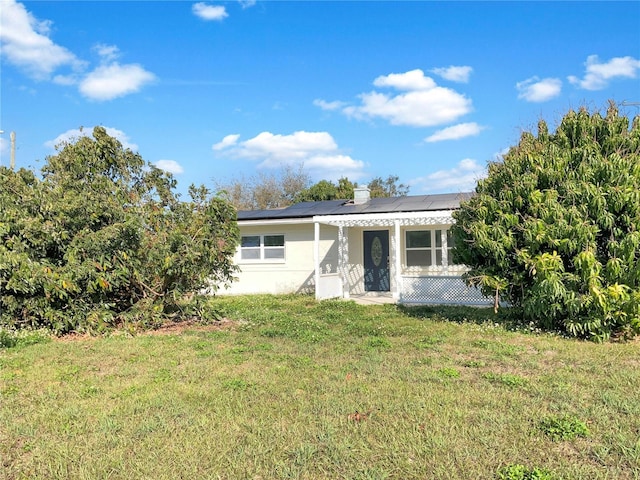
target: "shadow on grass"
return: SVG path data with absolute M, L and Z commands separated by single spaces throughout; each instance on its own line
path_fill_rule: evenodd
M 398 310 L 408 317 L 429 319 L 437 321 L 450 321 L 458 323 L 467 323 L 484 324 L 489 322 L 494 323 L 499 322 L 503 315 L 499 314 L 495 314 L 492 308 L 462 306 L 446 305 L 424 305 L 416 306 L 398 305 Z
M 416 306 L 398 305 L 397 307 L 400 312 L 410 317 L 429 319 L 436 321 L 445 321 L 459 323 L 466 323 L 482 325 L 487 324 L 497 324 L 508 330 L 517 331 L 541 331 L 538 327 L 530 324 L 524 321 L 522 316 L 517 309 L 509 307 L 503 307 L 496 314 L 492 307 L 476 307 L 452 305 L 428 305 Z

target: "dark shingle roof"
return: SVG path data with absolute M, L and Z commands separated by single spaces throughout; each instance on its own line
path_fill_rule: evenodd
M 380 198 L 373 198 L 364 203 L 356 205 L 345 200 L 335 200 L 312 202 L 304 202 L 295 204 L 283 209 L 251 210 L 238 211 L 238 220 L 256 220 L 279 219 L 307 218 L 319 215 L 336 215 L 384 213 L 450 210 L 459 208 L 460 202 L 471 198 L 473 193 L 466 192 L 464 193 L 456 193 Z

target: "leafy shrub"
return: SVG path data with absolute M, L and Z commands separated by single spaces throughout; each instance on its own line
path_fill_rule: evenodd
M 48 157 L 40 178 L 26 168 L 14 171 L 0 166 L 0 324 L 16 327 L 46 327 L 58 332 L 105 329 L 117 325 L 155 325 L 167 316 L 179 313 L 183 296 L 207 287 L 213 288 L 230 280 L 235 270 L 232 259 L 238 240 L 235 211 L 230 204 L 201 187 L 190 187 L 190 202 L 180 201 L 174 190 L 176 182 L 170 175 L 144 162 L 139 155 L 125 149 L 101 127 L 95 127 L 92 138 L 82 137 L 74 143 L 63 144 L 57 155 Z
M 526 323 L 531 322 L 542 328 L 600 341 L 615 336 L 631 336 L 640 333 L 640 172 L 640 117 L 636 117 L 629 129 L 629 119 L 620 115 L 612 102 L 605 117 L 582 110 L 569 112 L 562 120 L 555 133 L 550 133 L 544 121 L 539 123 L 537 137 L 528 131 L 523 134 L 518 145 L 510 149 L 501 162 L 490 163 L 488 177 L 478 183 L 475 196 L 454 213 L 456 224 L 451 228 L 455 242 L 453 260 L 471 267 L 465 277 L 468 283 L 480 286 L 485 294 L 495 298 L 495 309 L 503 301 L 510 303 Z

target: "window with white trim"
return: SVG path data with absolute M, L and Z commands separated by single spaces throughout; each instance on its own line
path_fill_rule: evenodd
M 453 239 L 450 230 L 436 229 L 431 229 L 427 230 L 407 230 L 405 233 L 405 262 L 407 267 L 425 267 L 453 265 L 451 253 L 453 245 Z
M 247 235 L 241 237 L 240 258 L 243 261 L 253 261 L 276 262 L 285 261 L 285 250 L 284 235 L 279 234 L 275 235 Z

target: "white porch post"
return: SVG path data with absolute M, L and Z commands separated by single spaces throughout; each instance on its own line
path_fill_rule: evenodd
M 320 238 L 320 226 L 319 222 L 314 222 L 314 247 L 313 251 L 314 263 L 314 271 L 315 291 L 315 295 L 316 299 L 318 299 L 320 287 L 320 271 L 319 267 L 320 249 L 319 236 Z
M 400 219 L 394 219 L 394 228 L 393 232 L 394 236 L 393 249 L 394 272 L 395 276 L 395 287 L 393 293 L 393 298 L 398 301 L 401 297 L 402 284 L 401 267 L 401 256 L 402 258 L 401 242 Z
M 350 298 L 350 287 L 348 275 L 349 248 L 348 245 L 348 229 L 341 225 L 338 228 L 338 265 L 342 286 L 343 298 Z

